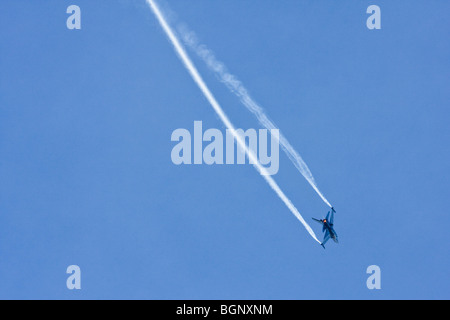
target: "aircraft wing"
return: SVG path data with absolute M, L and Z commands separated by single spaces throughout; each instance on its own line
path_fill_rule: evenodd
M 322 245 L 324 245 L 330 238 L 330 234 L 328 230 L 326 230 L 323 241 L 322 240 Z
M 331 212 L 330 223 L 332 226 L 334 223 L 334 212 L 336 211 L 332 210 Z

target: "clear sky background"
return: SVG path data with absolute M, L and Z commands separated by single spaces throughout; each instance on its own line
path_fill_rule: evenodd
M 0 2 L 0 298 L 85 299 L 449 299 L 449 154 L 450 59 L 448 1 L 330 1 L 248 1 L 169 0 L 163 3 L 173 11 L 172 19 L 186 23 L 229 69 L 236 74 L 309 165 L 323 193 L 337 209 L 335 225 L 341 244 L 328 243 L 326 251 L 321 248 L 250 165 L 176 166 L 171 161 L 171 133 L 180 127 L 193 131 L 194 120 L 202 120 L 204 128 L 226 130 L 184 68 L 144 0 L 120 1 L 60 1 L 4 0 Z M 274 178 L 320 237 L 322 228 L 310 219 L 324 217 L 328 209 L 282 152 L 279 172 Z M 192 53 L 195 64 L 235 125 L 244 129 L 260 127 L 255 119 Z M 66 8 L 73 3 L 81 7 L 82 30 L 66 29 Z M 377 4 L 382 10 L 382 30 L 367 30 L 367 6 Z M 67 266 L 80 265 L 82 290 L 66 289 Z M 381 290 L 368 290 L 366 268 L 371 265 L 381 266 Z

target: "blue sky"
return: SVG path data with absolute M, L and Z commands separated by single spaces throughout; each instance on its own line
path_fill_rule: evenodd
M 236 74 L 309 165 L 323 193 L 337 209 L 335 225 L 341 244 L 328 243 L 326 251 L 317 244 L 250 165 L 176 166 L 171 162 L 171 133 L 178 128 L 193 130 L 194 120 L 202 120 L 204 128 L 225 129 L 186 71 L 144 0 L 123 1 L 5 1 L 0 6 L 0 299 L 448 299 L 450 257 L 448 248 L 449 148 L 449 23 L 446 15 L 450 3 L 442 1 L 266 1 L 195 1 L 171 0 L 161 4 L 174 12 L 171 19 L 186 23 L 231 71 Z M 283 153 L 275 179 L 306 219 L 325 216 L 327 208 Z M 256 120 L 195 56 L 191 55 L 201 74 L 235 125 L 241 128 L 260 128 Z M 66 288 L 66 267 L 79 264 L 82 274 L 82 289 L 71 291 Z M 73 3 L 81 7 L 82 30 L 66 29 L 66 8 Z M 373 3 L 381 6 L 382 30 L 368 30 L 366 8 Z M 381 290 L 366 289 L 366 268 L 374 264 L 381 267 Z M 320 225 L 310 225 L 320 235 Z

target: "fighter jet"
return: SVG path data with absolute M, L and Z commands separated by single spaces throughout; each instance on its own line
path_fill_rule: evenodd
M 338 237 L 333 227 L 334 223 L 334 213 L 336 212 L 334 208 L 332 206 L 331 211 L 332 212 L 329 211 L 325 219 L 317 219 L 313 218 L 313 220 L 323 225 L 323 227 L 322 231 L 325 232 L 324 237 L 324 238 L 321 244 L 324 249 L 325 249 L 325 244 L 330 238 L 334 240 L 334 242 L 338 243 Z

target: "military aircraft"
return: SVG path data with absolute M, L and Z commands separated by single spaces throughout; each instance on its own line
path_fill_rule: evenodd
M 324 238 L 321 244 L 324 249 L 325 249 L 325 244 L 330 238 L 334 240 L 334 242 L 338 243 L 338 237 L 333 227 L 334 225 L 334 213 L 336 212 L 334 208 L 332 206 L 331 211 L 332 212 L 329 211 L 325 219 L 317 219 L 313 218 L 313 220 L 323 225 L 323 227 L 322 231 L 325 232 Z M 330 215 L 331 212 L 331 217 Z

